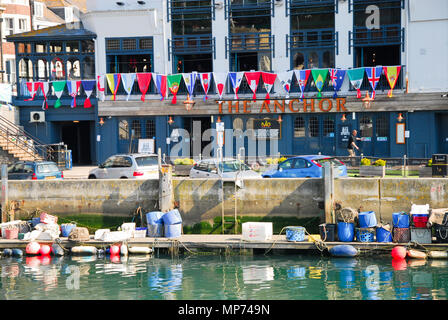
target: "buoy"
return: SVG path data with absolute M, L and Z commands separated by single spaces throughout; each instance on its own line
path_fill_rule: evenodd
M 51 247 L 48 245 L 44 245 L 46 244 L 40 246 L 39 254 L 40 253 L 42 255 L 49 255 L 51 250 Z
M 40 248 L 40 244 L 34 241 L 30 242 L 29 242 L 26 247 L 26 253 L 31 255 L 35 255 L 39 254 Z
M 112 263 L 119 263 L 120 261 L 120 256 L 117 254 L 113 255 L 110 255 L 110 259 Z
M 123 244 L 123 245 L 120 246 L 120 253 L 123 257 L 124 256 L 128 255 L 128 248 L 127 246 Z
M 32 256 L 30 257 L 26 257 L 26 264 L 28 267 L 35 268 L 39 266 L 40 265 L 40 261 L 38 256 Z
M 406 256 L 407 252 L 405 247 L 401 246 L 396 246 L 392 249 L 391 254 L 394 259 L 404 259 Z
M 137 247 L 129 247 L 128 249 L 129 253 L 134 254 L 148 254 L 152 252 L 152 248 L 146 247 L 141 247 L 135 246 Z
M 427 258 L 427 254 L 424 252 L 413 249 L 409 249 L 408 251 L 407 249 L 407 256 L 411 258 L 418 259 L 425 259 Z
M 448 257 L 448 252 L 446 251 L 430 251 L 428 255 L 430 259 L 447 259 Z
M 23 251 L 20 249 L 12 249 L 12 256 L 15 257 L 22 257 L 23 255 Z
M 113 255 L 118 255 L 120 252 L 120 247 L 117 245 L 114 245 L 110 246 L 110 254 Z
M 393 259 L 392 260 L 392 266 L 395 271 L 397 271 L 406 270 L 407 266 L 407 261 L 403 258 L 395 258 Z
M 359 252 L 358 251 L 356 248 L 350 245 L 337 245 L 333 247 L 329 250 L 329 251 L 332 256 L 345 257 L 352 257 L 357 256 Z
M 92 246 L 76 246 L 70 249 L 73 254 L 88 254 L 93 255 L 97 253 L 97 251 L 96 247 Z
M 38 258 L 42 265 L 49 265 L 51 263 L 51 259 L 49 255 L 48 254 L 46 255 L 42 255 L 38 256 Z
M 5 257 L 10 257 L 12 254 L 12 250 L 10 249 L 4 249 L 2 255 Z

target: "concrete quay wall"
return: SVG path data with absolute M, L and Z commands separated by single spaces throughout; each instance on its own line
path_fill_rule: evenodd
M 203 179 L 186 179 L 174 178 L 173 183 L 174 201 L 179 202 L 181 214 L 185 225 L 192 225 L 202 221 L 210 221 L 222 215 L 222 200 L 224 195 L 224 211 L 226 216 L 232 216 L 236 213 L 240 216 L 275 216 L 305 218 L 318 216 L 324 221 L 324 192 L 322 179 L 281 179 L 245 180 L 243 188 L 235 188 L 234 182 L 224 181 L 224 194 L 221 193 L 221 180 Z M 31 212 L 38 208 L 57 215 L 98 214 L 128 216 L 140 206 L 144 213 L 156 210 L 158 202 L 158 180 L 67 180 L 63 181 L 8 181 L 8 200 L 17 200 L 23 212 Z M 334 201 L 344 207 L 359 208 L 363 211 L 375 211 L 379 220 L 391 221 L 392 213 L 399 211 L 409 211 L 412 204 L 429 204 L 434 208 L 448 207 L 448 178 L 344 178 L 334 180 Z

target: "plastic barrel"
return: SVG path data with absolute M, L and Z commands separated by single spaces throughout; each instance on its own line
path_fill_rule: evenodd
M 320 224 L 319 226 L 320 234 L 322 241 L 326 241 L 331 242 L 335 241 L 335 234 L 336 224 Z
M 376 230 L 376 236 L 377 242 L 392 242 L 392 233 L 389 231 L 381 227 L 378 227 Z
M 163 214 L 164 213 L 157 211 L 153 211 L 155 212 L 150 212 L 146 214 L 146 218 L 148 226 L 149 225 L 162 224 L 163 222 L 162 218 Z
M 397 212 L 392 214 L 393 222 L 393 226 L 397 228 L 409 228 L 410 223 L 409 216 L 409 215 L 404 212 Z
M 163 237 L 163 235 L 164 229 L 163 224 L 153 224 L 155 225 L 148 224 L 147 229 L 147 236 L 150 237 Z
M 304 241 L 305 237 L 305 228 L 301 227 L 287 227 L 286 230 L 286 237 L 287 241 Z
M 31 222 L 33 227 L 34 227 L 40 223 L 40 217 L 34 217 L 36 218 L 32 218 Z
M 76 224 L 71 224 L 71 223 L 69 224 L 61 224 L 61 229 L 62 237 L 68 237 L 70 233 L 76 226 Z
M 175 209 L 166 213 L 162 216 L 163 222 L 166 225 L 173 225 L 181 223 L 182 221 L 181 215 L 177 209 Z
M 174 238 L 179 237 L 181 236 L 182 228 L 182 224 L 180 223 L 176 224 L 172 224 L 170 225 L 166 224 L 164 225 L 164 229 L 165 237 L 168 238 Z
M 353 242 L 354 238 L 354 223 L 338 222 L 337 228 L 337 232 L 339 241 L 346 242 Z
M 358 216 L 359 222 L 359 227 L 362 228 L 371 228 L 376 226 L 377 225 L 377 221 L 376 216 L 374 211 L 369 211 L 365 212 L 360 212 Z

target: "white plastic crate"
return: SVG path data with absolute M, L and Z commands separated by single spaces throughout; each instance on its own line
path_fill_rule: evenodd
M 272 239 L 273 231 L 273 227 L 272 222 L 247 222 L 242 224 L 242 236 L 243 240 L 252 241 L 266 241 Z
M 146 237 L 147 229 L 143 229 L 145 230 L 137 230 L 133 231 L 133 238 L 144 238 Z

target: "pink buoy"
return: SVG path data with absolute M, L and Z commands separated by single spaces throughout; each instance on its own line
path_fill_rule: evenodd
M 51 247 L 48 245 L 41 245 L 40 248 L 39 253 L 42 255 L 49 255 L 51 250 Z
M 392 249 L 391 254 L 394 259 L 404 259 L 406 257 L 407 251 L 403 246 L 397 246 Z
M 28 243 L 26 247 L 26 253 L 31 255 L 35 255 L 39 254 L 40 248 L 41 247 L 39 243 L 33 241 L 29 243 Z
M 110 254 L 113 255 L 118 255 L 120 252 L 120 247 L 116 245 L 112 245 L 110 248 Z
M 404 259 L 392 259 L 392 266 L 395 271 L 399 271 L 406 270 L 407 266 L 407 261 Z

